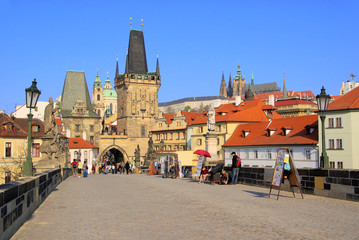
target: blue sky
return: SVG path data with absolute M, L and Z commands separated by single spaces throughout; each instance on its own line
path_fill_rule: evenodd
M 104 84 L 107 71 L 113 84 L 116 59 L 118 54 L 120 72 L 124 73 L 126 49 L 128 45 L 130 27 L 128 18 L 132 17 L 133 29 L 141 29 L 141 19 L 143 19 L 145 41 L 149 71 L 155 71 L 156 59 L 156 52 L 159 51 L 160 68 L 162 79 L 162 85 L 159 91 L 159 101 L 164 102 L 192 96 L 214 96 L 219 94 L 220 81 L 223 71 L 227 82 L 230 74 L 236 75 L 237 64 L 241 65 L 242 73 L 249 83 L 253 71 L 255 83 L 277 82 L 278 86 L 282 88 L 284 71 L 286 75 L 287 90 L 312 90 L 314 94 L 318 94 L 323 84 L 330 95 L 338 95 L 342 81 L 348 80 L 351 73 L 359 74 L 359 34 L 358 1 L 275 1 L 207 1 L 83 1 L 22 1 L 0 0 L 0 75 L 2 90 L 0 97 L 0 111 L 13 112 L 16 104 L 23 104 L 25 100 L 24 89 L 30 86 L 33 78 L 37 78 L 39 88 L 42 92 L 39 100 L 46 101 L 51 96 L 55 98 L 61 95 L 67 68 L 71 70 L 84 70 L 90 91 L 96 75 L 96 69 L 99 68 L 100 78 Z

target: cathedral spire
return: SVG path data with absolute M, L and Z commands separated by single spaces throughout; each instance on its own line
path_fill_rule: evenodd
M 227 90 L 226 83 L 224 77 L 224 73 L 222 73 L 222 79 L 220 89 L 220 96 L 227 97 Z
M 229 80 L 227 90 L 227 97 L 231 98 L 232 96 L 233 98 L 233 86 L 231 78 L 231 74 L 230 73 Z
M 234 78 L 237 80 L 242 79 L 241 71 L 240 68 L 240 64 L 238 64 L 237 73 L 236 77 Z
M 160 76 L 159 63 L 158 50 L 157 52 L 157 58 L 156 71 L 156 75 L 159 76 Z
M 117 54 L 116 67 L 115 78 L 117 78 L 119 74 L 118 61 L 118 56 Z
M 253 72 L 252 72 L 251 85 L 254 85 L 254 81 Z
M 284 99 L 286 97 L 288 97 L 286 86 L 285 78 L 285 74 L 284 72 L 284 76 L 283 89 L 283 95 Z

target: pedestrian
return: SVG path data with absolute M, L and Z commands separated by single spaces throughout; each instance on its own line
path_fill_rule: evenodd
M 128 161 L 127 161 L 125 165 L 126 173 L 128 176 L 130 165 Z
M 72 164 L 71 162 L 72 168 L 72 176 L 76 177 L 77 165 L 76 161 L 74 158 Z
M 82 164 L 80 160 L 78 160 L 77 167 L 78 173 L 78 177 L 81 178 L 82 170 Z
M 87 177 L 88 173 L 88 167 L 87 162 L 85 159 L 82 170 L 83 172 L 83 177 Z
M 92 165 L 92 174 L 95 174 L 95 165 Z
M 115 166 L 112 164 L 111 166 L 112 174 L 115 174 Z
M 241 159 L 234 153 L 236 152 L 233 152 L 231 153 L 232 157 L 232 183 L 233 185 L 238 183 L 238 178 L 239 172 L 241 165 Z

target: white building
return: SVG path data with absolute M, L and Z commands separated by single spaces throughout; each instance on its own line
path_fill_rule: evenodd
M 242 166 L 263 167 L 274 167 L 277 156 L 277 152 L 279 148 L 289 148 L 296 167 L 299 168 L 317 168 L 318 164 L 318 115 L 307 115 L 306 116 L 294 117 L 275 119 L 270 122 L 263 122 L 239 125 L 236 129 L 233 134 L 223 146 L 225 153 L 225 166 L 231 165 L 232 161 L 231 153 L 234 152 L 242 159 Z
M 50 102 L 42 101 L 38 101 L 35 109 L 32 109 L 31 112 L 34 115 L 33 118 L 37 118 L 43 121 L 44 121 L 44 112 L 46 107 L 49 103 Z M 17 104 L 16 109 L 11 115 L 17 118 L 27 118 L 27 116 L 29 113 L 29 108 L 26 108 L 26 104 L 22 105 L 18 105 Z

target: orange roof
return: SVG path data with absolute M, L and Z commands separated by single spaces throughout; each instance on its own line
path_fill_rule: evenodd
M 281 101 L 283 100 L 277 101 L 275 102 L 275 106 L 285 106 L 290 105 L 307 104 L 316 105 L 316 104 L 309 100 L 297 99 L 294 99 L 290 100 L 285 100 Z
M 255 122 L 268 121 L 268 117 L 266 116 L 265 111 L 273 109 L 273 107 L 265 104 L 260 100 L 253 100 L 251 101 L 246 101 L 242 102 L 236 107 L 234 103 L 223 104 L 216 109 L 215 110 L 216 115 L 215 116 L 215 122 Z M 203 114 L 193 121 L 190 125 L 203 124 L 207 123 L 207 116 Z M 274 119 L 282 117 L 277 113 L 273 111 L 272 118 Z
M 318 115 L 306 115 L 304 116 L 285 118 L 274 119 L 269 125 L 268 122 L 262 122 L 246 124 L 242 124 L 237 127 L 233 134 L 223 146 L 251 146 L 274 145 L 297 145 L 301 144 L 310 145 L 318 143 Z M 314 127 L 315 129 L 312 133 L 308 134 L 307 133 L 306 127 Z M 291 129 L 289 133 L 285 137 L 283 133 L 283 128 L 287 129 Z M 268 137 L 267 130 L 276 130 L 272 135 Z M 245 137 L 243 137 L 243 131 L 250 133 Z
M 100 148 L 90 143 L 92 142 L 87 141 L 82 138 L 69 138 L 69 149 L 74 149 L 95 148 Z
M 163 113 L 163 115 L 166 119 L 166 122 L 169 126 L 171 124 L 173 119 L 176 114 Z
M 301 97 L 306 96 L 311 97 L 315 97 L 315 96 L 311 90 L 303 91 L 294 92 L 293 90 L 289 90 L 291 91 L 287 91 L 288 98 L 289 97 L 294 97 L 292 96 Z M 283 92 L 281 92 L 277 91 L 279 92 L 274 92 L 258 94 L 254 97 L 255 99 L 266 100 L 268 99 L 270 95 L 273 95 L 275 99 L 283 97 Z
M 204 115 L 202 114 L 204 113 L 192 112 L 187 112 L 183 111 L 181 112 L 185 117 L 185 121 L 189 124 L 193 121 L 200 116 Z
M 331 111 L 336 110 L 355 109 L 359 109 L 359 88 L 357 87 L 348 92 L 330 103 L 329 102 L 328 109 L 326 110 Z

